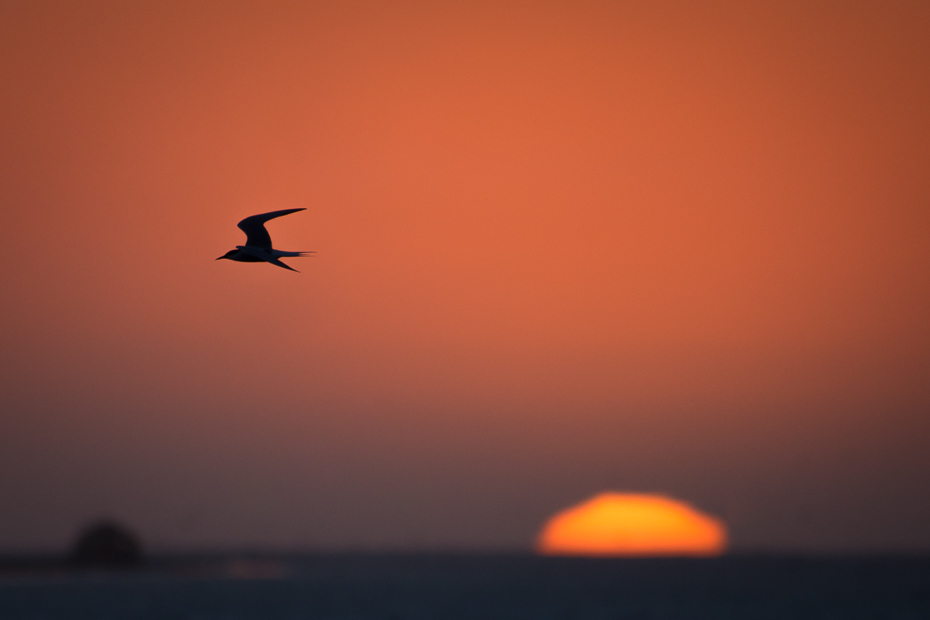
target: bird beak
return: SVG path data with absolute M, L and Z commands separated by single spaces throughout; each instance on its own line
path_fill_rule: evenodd
M 220 256 L 222 257 L 219 257 L 215 260 L 220 260 L 226 257 L 224 256 Z

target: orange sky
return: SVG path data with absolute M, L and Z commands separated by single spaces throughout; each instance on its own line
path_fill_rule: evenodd
M 311 9 L 300 3 L 9 3 L 0 7 L 0 201 L 4 216 L 0 373 L 0 495 L 18 500 L 0 513 L 0 548 L 64 545 L 83 520 L 104 513 L 126 520 L 156 546 L 295 545 L 307 547 L 526 548 L 547 516 L 603 489 L 668 493 L 721 516 L 729 525 L 734 549 L 928 548 L 930 359 L 930 10 L 917 2 L 762 3 L 342 3 Z M 212 260 L 245 239 L 234 225 L 245 215 L 297 206 L 309 209 L 268 225 L 277 248 L 318 251 L 317 258 L 290 261 L 302 273 Z

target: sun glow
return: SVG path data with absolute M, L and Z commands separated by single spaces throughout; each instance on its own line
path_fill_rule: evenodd
M 536 548 L 539 553 L 546 555 L 611 556 L 714 556 L 725 552 L 728 532 L 721 520 L 701 512 L 684 502 L 659 495 L 605 492 L 556 514 L 543 527 L 538 538 Z

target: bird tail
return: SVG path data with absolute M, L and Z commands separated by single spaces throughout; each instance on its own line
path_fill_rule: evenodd
M 277 250 L 272 250 L 272 255 L 277 258 L 288 257 L 302 257 L 313 256 L 317 252 L 313 251 L 293 252 Z

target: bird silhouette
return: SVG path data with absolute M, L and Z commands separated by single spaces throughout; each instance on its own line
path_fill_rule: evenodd
M 295 208 L 269 212 L 248 217 L 239 222 L 238 226 L 247 236 L 246 245 L 237 247 L 215 260 L 227 259 L 239 262 L 266 262 L 293 271 L 297 271 L 281 261 L 281 257 L 294 257 L 311 256 L 316 252 L 291 252 L 273 249 L 271 239 L 264 225 L 269 220 L 296 212 L 305 210 L 305 208 Z

